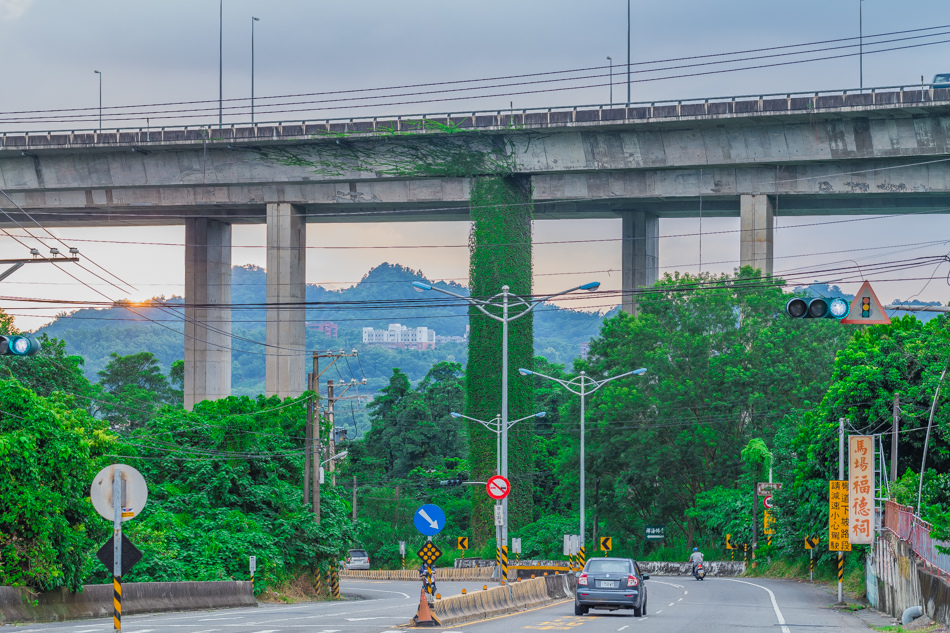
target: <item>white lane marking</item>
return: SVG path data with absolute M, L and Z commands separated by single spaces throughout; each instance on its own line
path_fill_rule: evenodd
M 680 598 L 676 601 L 678 602 L 683 600 L 683 598 Z
M 772 606 L 783 633 L 790 633 L 790 632 L 782 613 L 778 606 L 776 598 L 774 594 L 771 590 L 764 586 L 745 581 L 727 578 L 722 579 L 723 580 L 745 584 L 762 589 L 768 593 L 770 597 Z
M 409 599 L 410 597 L 409 595 L 403 592 L 387 590 L 383 590 L 375 589 L 367 587 L 360 587 L 359 590 L 371 591 L 381 593 L 387 593 L 398 594 L 404 597 L 404 598 Z
M 657 612 L 656 610 L 656 614 L 662 613 L 662 610 L 658 610 Z
M 622 631 L 627 628 L 628 628 L 629 625 L 624 625 L 624 626 L 618 629 L 618 631 Z
M 662 584 L 676 588 L 678 588 L 682 589 L 684 587 L 681 585 L 662 581 L 654 580 L 651 578 L 649 582 L 658 584 Z
M 686 590 L 683 591 L 684 595 L 687 595 L 688 593 L 688 591 Z
M 674 603 L 669 603 L 668 606 L 674 606 Z
M 214 621 L 225 620 L 244 619 L 245 616 L 229 616 L 227 617 L 222 617 L 206 618 L 200 619 L 197 621 Z
M 403 615 L 395 615 L 391 616 L 380 616 L 357 618 L 347 618 L 347 621 L 355 622 L 359 621 L 363 621 L 383 619 L 403 619 L 406 617 Z
M 254 633 L 279 633 L 279 630 L 273 629 L 269 630 L 261 630 L 253 632 Z

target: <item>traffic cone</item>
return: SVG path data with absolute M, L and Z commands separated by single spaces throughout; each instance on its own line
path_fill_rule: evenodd
M 438 622 L 433 616 L 429 607 L 425 588 L 421 588 L 420 602 L 417 613 L 413 619 L 413 626 L 430 627 L 438 626 Z

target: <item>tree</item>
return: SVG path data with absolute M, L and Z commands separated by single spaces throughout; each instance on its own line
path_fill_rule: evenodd
M 760 278 L 749 268 L 734 275 L 668 275 L 640 297 L 640 315 L 621 314 L 605 322 L 600 337 L 592 342 L 589 360 L 578 365 L 593 376 L 610 376 L 646 366 L 647 376 L 613 381 L 589 398 L 587 471 L 602 473 L 610 500 L 605 506 L 613 534 L 640 534 L 643 523 L 672 523 L 687 541 L 692 541 L 703 526 L 684 511 L 697 505 L 697 496 L 717 485 L 737 487 L 744 469 L 740 450 L 755 436 L 770 444 L 786 413 L 820 400 L 830 380 L 835 354 L 849 338 L 850 331 L 831 321 L 790 320 L 781 312 L 786 298 L 777 281 Z M 571 437 L 562 463 L 574 461 L 576 440 Z
M 113 442 L 104 422 L 95 420 L 81 408 L 72 407 L 60 393 L 44 399 L 15 380 L 1 380 L 0 385 L 0 562 L 0 585 L 25 586 L 38 590 L 66 587 L 76 590 L 83 584 L 87 559 L 106 537 L 108 524 L 95 518 L 89 499 L 89 487 L 95 474 L 105 463 L 103 453 L 112 452 Z
M 155 355 L 149 352 L 141 352 L 121 357 L 115 353 L 110 354 L 111 359 L 106 368 L 98 373 L 100 380 L 98 384 L 103 394 L 98 403 L 98 412 L 114 426 L 140 426 L 147 420 L 151 418 L 159 407 L 174 401 L 174 396 L 167 377 L 163 374 Z

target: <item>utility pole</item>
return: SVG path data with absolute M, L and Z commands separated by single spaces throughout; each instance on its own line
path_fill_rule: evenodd
M 893 418 L 891 444 L 891 464 L 890 481 L 895 483 L 897 479 L 898 461 L 898 444 L 899 422 L 899 394 L 895 392 L 893 406 Z
M 334 384 L 332 379 L 327 381 L 327 417 L 329 424 L 328 447 L 328 466 L 331 473 L 331 485 L 336 486 L 335 464 L 334 460 L 335 454 L 335 420 L 334 407 L 336 399 L 334 396 Z
M 312 439 L 313 419 L 315 408 L 315 403 L 312 397 L 307 402 L 306 420 L 305 427 L 304 458 L 303 502 L 306 506 L 311 497 L 311 463 L 313 457 L 311 453 L 312 445 Z M 307 384 L 308 391 L 313 391 L 313 373 L 308 373 Z
M 353 477 L 352 504 L 352 521 L 354 524 L 357 520 L 357 477 L 355 474 Z

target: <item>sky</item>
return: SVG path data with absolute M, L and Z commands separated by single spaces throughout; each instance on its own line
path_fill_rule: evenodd
M 351 101 L 304 112 L 266 114 L 267 97 L 453 81 L 598 67 L 626 62 L 628 4 L 622 0 L 437 2 L 425 0 L 381 1 L 225 0 L 223 22 L 223 99 L 250 97 L 251 25 L 254 16 L 255 87 L 260 121 L 286 116 L 293 119 L 608 103 L 610 79 L 596 78 L 530 88 L 594 86 L 532 94 L 461 99 L 457 101 L 358 107 Z M 95 127 L 101 77 L 103 107 L 204 100 L 188 108 L 206 108 L 188 123 L 217 121 L 219 3 L 214 0 L 88 0 L 0 0 L 0 38 L 6 51 L 0 69 L 0 131 Z M 860 5 L 867 52 L 862 59 L 864 87 L 910 85 L 950 70 L 950 35 L 879 45 L 883 48 L 940 43 L 872 54 L 874 35 L 950 24 L 950 2 L 931 0 L 801 0 L 793 5 L 759 0 L 668 0 L 661 2 L 632 1 L 631 61 L 637 63 L 858 37 Z M 309 225 L 307 282 L 340 286 L 357 282 L 370 268 L 387 261 L 422 270 L 430 279 L 467 280 L 467 222 Z M 775 237 L 775 274 L 805 267 L 870 266 L 877 262 L 947 254 L 950 222 L 944 214 L 906 217 L 838 218 L 778 218 Z M 123 294 L 82 271 L 73 271 L 111 299 L 181 295 L 184 281 L 183 227 L 55 229 L 64 240 L 80 248 L 83 257 L 118 275 L 134 288 Z M 856 88 L 861 81 L 858 57 L 850 57 L 672 79 L 662 77 L 702 72 L 711 66 L 634 75 L 631 100 L 658 100 Z M 535 222 L 535 292 L 553 292 L 591 280 L 601 280 L 604 289 L 620 288 L 620 220 L 548 221 Z M 731 272 L 738 264 L 738 219 L 661 220 L 660 272 Z M 32 264 L 1 282 L 0 295 L 85 300 L 104 298 L 52 267 Z M 883 302 L 909 297 L 947 303 L 949 263 L 882 276 L 875 288 Z M 234 227 L 233 263 L 264 265 L 264 227 Z M 32 330 L 62 311 L 3 301 L 21 329 Z M 71 122 L 14 123 L 23 111 L 86 108 Z M 0 235 L 1 257 L 22 257 L 24 248 Z M 621 71 L 614 67 L 613 100 L 626 98 Z M 145 126 L 141 116 L 103 124 Z M 859 283 L 852 278 L 840 284 L 844 292 L 856 292 Z M 788 57 L 735 64 L 741 66 L 791 61 Z M 608 309 L 603 299 L 585 303 L 588 309 Z M 839 49 L 805 56 L 824 57 L 851 52 Z M 247 121 L 243 110 L 225 121 Z M 326 245 L 362 248 L 322 250 Z M 326 99 L 322 96 L 278 101 Z

